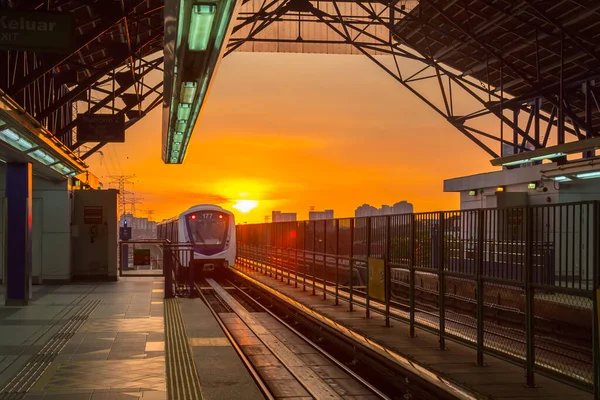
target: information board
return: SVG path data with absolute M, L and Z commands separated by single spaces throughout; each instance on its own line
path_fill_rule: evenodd
M 137 266 L 150 266 L 150 249 L 134 249 L 134 265 Z
M 123 143 L 125 140 L 125 122 L 124 115 L 102 114 L 78 114 L 77 121 L 77 140 L 80 142 L 116 142 Z
M 84 224 L 103 224 L 103 210 L 102 206 L 84 206 Z
M 74 14 L 70 12 L 46 12 L 42 11 L 28 12 L 18 11 L 0 7 L 0 49 L 5 49 L 54 53 L 69 53 L 73 51 L 75 46 Z
M 385 262 L 383 259 L 375 258 L 369 258 L 368 261 L 368 274 L 367 274 L 369 298 L 383 302 L 385 302 Z
M 132 236 L 132 232 L 131 227 L 120 227 L 119 230 L 119 234 L 120 240 L 125 241 L 130 240 Z

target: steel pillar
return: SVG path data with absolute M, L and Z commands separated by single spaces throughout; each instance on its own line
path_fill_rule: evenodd
M 6 293 L 5 302 L 7 306 L 28 305 L 32 292 L 31 288 L 32 282 L 32 163 L 7 163 L 6 168 L 6 197 L 7 201 L 6 214 L 7 221 L 6 225 L 6 237 L 5 241 L 7 254 L 6 261 Z

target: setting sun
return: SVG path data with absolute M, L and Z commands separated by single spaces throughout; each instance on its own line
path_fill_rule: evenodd
M 257 207 L 258 203 L 258 201 L 252 200 L 237 200 L 237 201 L 232 207 L 244 213 L 246 213 Z

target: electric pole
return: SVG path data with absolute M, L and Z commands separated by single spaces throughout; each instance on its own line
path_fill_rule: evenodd
M 126 214 L 126 204 L 127 206 L 126 195 L 134 194 L 133 193 L 125 190 L 125 185 L 133 185 L 131 179 L 135 178 L 135 175 L 113 175 L 108 177 L 111 179 L 110 184 L 116 184 L 119 192 L 119 214 L 122 215 Z

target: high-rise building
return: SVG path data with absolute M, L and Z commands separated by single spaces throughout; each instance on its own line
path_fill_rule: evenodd
M 325 210 L 323 211 L 309 211 L 309 220 L 314 220 L 333 219 L 334 217 L 334 210 Z
M 296 221 L 297 219 L 297 214 L 295 213 L 284 213 L 280 211 L 272 211 L 272 222 L 285 222 Z
M 367 217 L 387 215 L 402 214 L 409 214 L 414 212 L 412 204 L 404 200 L 397 203 L 392 206 L 387 205 L 383 205 L 379 209 L 368 204 L 364 204 L 355 210 L 355 217 Z
M 403 200 L 393 205 L 392 209 L 393 214 L 406 214 L 413 213 L 414 211 L 413 205 L 405 200 Z
M 358 207 L 355 211 L 355 217 L 367 217 L 374 216 L 378 215 L 378 209 L 372 206 L 367 204 L 363 204 L 362 206 Z

